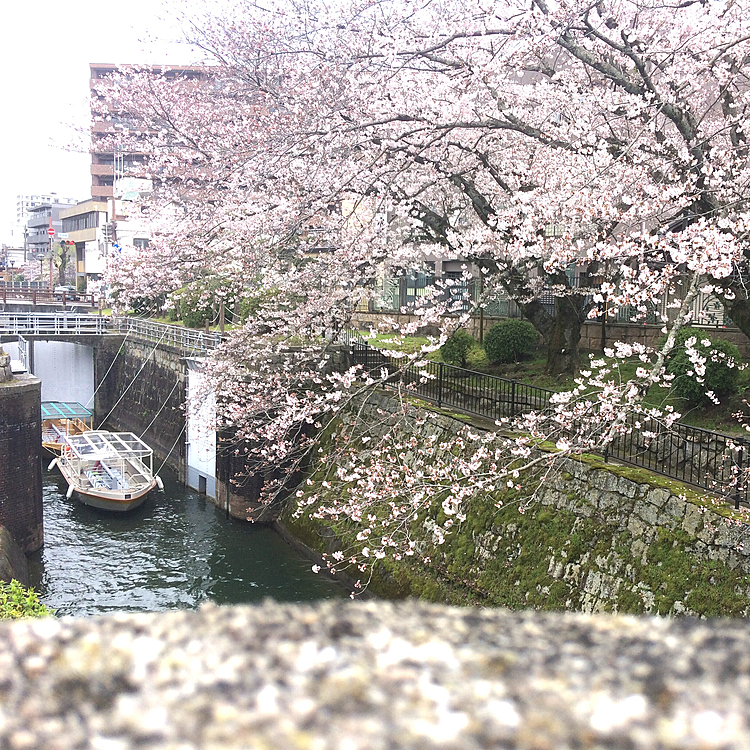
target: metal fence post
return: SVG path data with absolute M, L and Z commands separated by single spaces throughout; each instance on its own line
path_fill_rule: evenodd
M 442 395 L 443 373 L 443 363 L 441 362 L 439 363 L 438 384 L 437 403 L 440 408 L 442 401 Z
M 516 381 L 511 379 L 511 388 L 510 411 L 510 417 L 515 419 L 515 411 L 516 403 L 515 405 L 516 397 Z
M 740 503 L 740 492 L 742 484 L 743 461 L 744 447 L 744 439 L 740 445 L 737 458 L 738 474 L 735 496 L 735 509 L 739 511 Z

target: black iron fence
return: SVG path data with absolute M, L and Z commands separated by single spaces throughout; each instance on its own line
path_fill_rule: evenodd
M 750 487 L 743 477 L 749 446 L 745 439 L 677 423 L 668 428 L 660 422 L 634 414 L 629 416 L 622 433 L 607 449 L 604 455 L 605 460 L 612 458 L 732 499 L 738 508 L 740 502 L 750 503 Z M 403 367 L 379 350 L 370 346 L 355 333 L 344 336 L 354 361 L 369 372 L 383 371 L 387 378 L 400 381 L 414 393 L 438 405 L 497 421 L 504 417 L 513 418 L 527 412 L 546 410 L 554 391 L 438 362 L 428 361 Z

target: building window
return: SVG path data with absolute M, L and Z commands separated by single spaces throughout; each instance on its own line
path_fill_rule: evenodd
M 149 247 L 150 243 L 149 239 L 134 238 L 133 243 L 134 247 L 141 250 L 145 250 Z
M 99 226 L 99 211 L 95 211 L 71 217 L 64 218 L 62 232 L 69 232 L 78 231 L 86 229 L 95 228 Z

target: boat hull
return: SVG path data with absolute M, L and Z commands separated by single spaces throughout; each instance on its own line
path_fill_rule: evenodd
M 59 459 L 55 462 L 69 486 L 68 495 L 75 494 L 83 504 L 100 509 L 115 512 L 125 512 L 135 509 L 144 503 L 150 491 L 157 487 L 157 480 L 155 476 L 149 484 L 132 490 L 124 491 L 83 488 L 70 471 L 68 466 Z

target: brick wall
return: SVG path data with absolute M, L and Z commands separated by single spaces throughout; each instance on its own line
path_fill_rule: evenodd
M 33 376 L 17 376 L 9 383 L 0 383 L 0 525 L 5 526 L 24 552 L 28 553 L 40 548 L 43 543 L 41 440 L 41 381 Z

